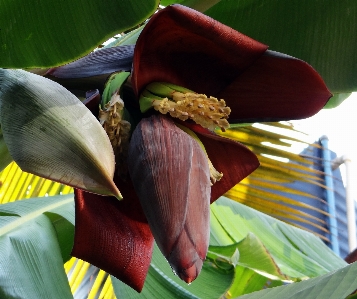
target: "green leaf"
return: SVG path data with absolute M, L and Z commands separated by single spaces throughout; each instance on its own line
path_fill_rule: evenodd
M 135 45 L 138 38 L 142 31 L 144 27 L 144 25 L 138 28 L 131 31 L 117 38 L 117 39 L 110 43 L 105 46 L 104 48 L 120 46 L 129 45 Z
M 355 80 L 357 72 L 357 56 L 354 51 L 357 43 L 357 2 L 353 0 L 347 0 L 342 3 L 332 0 L 320 0 L 316 1 L 304 0 L 292 0 L 288 1 L 282 0 L 271 1 L 261 0 L 245 0 L 237 1 L 223 0 L 206 12 L 211 17 L 269 46 L 271 50 L 281 52 L 301 59 L 311 64 L 322 76 L 330 90 L 334 93 L 347 93 L 357 90 L 357 81 Z
M 236 265 L 237 264 L 244 267 L 249 268 L 258 272 L 263 273 L 273 279 L 287 280 L 289 278 L 282 274 L 279 268 L 276 264 L 273 257 L 271 256 L 269 252 L 258 238 L 253 234 L 253 233 L 249 233 L 246 237 L 238 243 L 228 246 L 210 246 L 208 254 L 208 258 L 215 260 L 223 257 L 231 262 Z
M 59 230 L 57 224 L 51 222 L 50 218 L 46 217 L 43 213 L 48 212 L 59 215 L 71 223 L 74 221 L 73 212 L 68 214 L 68 211 L 73 210 L 73 195 L 44 198 L 36 198 L 0 205 L 0 240 L 0 298 L 47 298 L 60 299 L 73 298 L 69 287 L 68 282 L 63 266 L 63 259 L 60 250 L 68 244 L 58 243 L 61 238 L 63 231 Z M 72 224 L 72 232 L 75 229 Z
M 221 1 L 222 0 L 182 0 L 184 1 L 179 1 L 181 5 L 187 6 L 198 11 L 203 12 L 204 12 L 215 5 Z
M 313 278 L 308 280 L 293 284 L 260 291 L 255 293 L 242 296 L 238 299 L 269 299 L 267 298 L 282 299 L 341 299 L 345 298 L 357 289 L 357 263 L 354 263 L 343 268 L 316 278 Z
M 166 6 L 170 5 L 171 4 L 180 4 L 194 9 L 198 11 L 203 12 L 205 11 L 216 4 L 222 0 L 175 0 L 161 0 L 160 4 Z
M 177 277 L 174 274 L 168 263 L 161 253 L 157 246 L 155 246 L 153 256 L 148 275 L 145 282 L 144 288 L 140 294 L 130 288 L 120 281 L 112 277 L 112 281 L 117 298 L 132 298 L 130 299 L 139 298 L 203 298 L 207 299 L 220 298 L 226 291 L 232 283 L 234 272 L 232 266 L 228 271 L 220 269 L 215 265 L 209 262 L 204 262 L 201 272 L 197 279 L 189 285 L 186 284 Z
M 326 105 L 325 104 L 324 109 L 330 109 L 334 108 L 338 106 L 352 94 L 350 93 L 337 93 L 331 98 L 330 98 Z
M 227 293 L 233 297 L 257 291 L 263 288 L 278 286 L 287 281 L 297 281 L 319 276 L 346 266 L 346 262 L 337 256 L 318 238 L 312 234 L 277 220 L 260 212 L 226 198 L 222 197 L 211 205 L 211 235 L 208 259 L 217 264 L 236 264 L 235 271 L 235 280 Z M 277 298 L 273 296 L 267 298 Z
M 312 234 L 284 223 L 241 204 L 224 197 L 222 197 L 211 205 L 211 245 L 230 245 L 239 242 L 245 238 L 249 233 L 253 233 L 259 240 L 271 256 L 283 275 L 289 276 L 290 278 L 301 279 L 318 276 L 346 265 L 344 261 L 333 253 L 321 240 Z M 253 251 L 249 252 L 245 247 L 244 253 L 249 255 L 243 260 L 247 261 L 251 258 L 250 265 L 251 269 L 255 269 Z M 260 248 L 255 245 L 255 248 Z
M 55 229 L 57 236 L 58 241 L 60 245 L 61 254 L 63 259 L 63 263 L 66 263 L 71 257 L 70 253 L 71 253 L 73 247 L 74 237 L 74 223 L 67 220 L 67 219 L 56 213 L 47 212 L 43 214 L 45 214 L 49 219 L 52 223 Z M 66 209 L 66 214 L 72 215 L 74 220 L 74 210 L 73 205 L 69 205 L 65 207 Z
M 265 288 L 279 286 L 283 284 L 283 282 L 278 280 L 277 281 L 271 280 L 257 273 L 250 269 L 243 267 L 237 266 L 235 269 L 235 276 L 233 284 L 229 291 L 231 298 L 261 290 Z
M 177 4 L 182 4 L 182 2 L 186 1 L 184 0 L 161 0 L 160 3 L 161 5 L 166 6 L 176 3 Z
M 118 72 L 120 73 L 115 73 L 110 76 L 107 81 L 105 85 L 104 92 L 103 90 L 101 105 L 102 109 L 104 109 L 105 105 L 110 102 L 111 99 L 114 94 L 117 93 L 119 94 L 119 92 L 122 86 L 129 76 L 131 74 L 128 72 Z
M 77 98 L 62 86 L 46 78 L 21 70 L 12 70 L 0 69 L 0 113 L 1 125 L 5 141 L 11 155 L 22 170 L 75 187 L 102 194 L 114 195 L 120 198 L 120 193 L 112 180 L 115 167 L 113 149 L 106 133 L 96 118 Z
M 104 2 L 97 0 L 69 0 L 57 1 L 45 0 L 39 1 L 33 0 L 25 1 L 1 0 L 0 5 L 0 66 L 10 68 L 52 67 L 72 61 L 86 55 L 97 46 L 116 34 L 127 30 L 143 22 L 154 13 L 159 3 L 159 0 L 150 0 L 140 1 L 126 0 L 116 1 L 112 0 Z

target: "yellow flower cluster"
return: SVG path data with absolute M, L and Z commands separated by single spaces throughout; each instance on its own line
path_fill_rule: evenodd
M 123 120 L 122 117 L 124 105 L 123 101 L 116 92 L 111 98 L 111 100 L 105 105 L 104 110 L 100 109 L 99 115 L 99 119 L 109 138 L 116 156 L 117 158 L 118 154 L 125 153 L 128 146 L 130 134 L 131 124 L 127 121 Z
M 152 104 L 155 110 L 156 110 L 163 114 L 169 113 L 173 117 L 178 118 L 184 121 L 188 119 L 191 119 L 202 126 L 213 131 L 216 127 L 220 127 L 223 132 L 230 126 L 227 120 L 231 110 L 228 106 L 227 108 L 224 100 L 219 100 L 213 97 L 208 98 L 206 95 L 193 93 L 188 93 L 174 92 L 172 96 L 173 102 L 167 98 L 160 100 L 154 100 Z

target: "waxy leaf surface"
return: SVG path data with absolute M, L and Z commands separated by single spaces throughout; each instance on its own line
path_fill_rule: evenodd
M 36 198 L 0 205 L 0 297 L 5 299 L 18 298 L 45 298 L 62 299 L 73 298 L 63 266 L 64 256 L 60 254 L 64 252 L 69 240 L 66 236 L 73 234 L 73 223 L 73 195 L 43 198 Z M 56 220 L 60 219 L 68 224 L 66 231 L 60 229 L 52 217 L 45 217 L 49 211 L 52 216 L 56 215 Z
M 96 47 L 116 34 L 123 32 L 143 22 L 154 13 L 159 3 L 159 0 L 148 0 L 140 2 L 130 0 L 112 1 L 103 2 L 98 0 L 68 0 L 58 1 L 44 0 L 40 1 L 34 0 L 25 1 L 15 0 L 1 0 L 0 5 L 0 67 L 24 68 L 37 67 L 51 67 L 70 62 L 87 54 Z

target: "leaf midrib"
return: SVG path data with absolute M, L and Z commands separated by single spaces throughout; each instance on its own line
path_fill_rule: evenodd
M 20 226 L 29 221 L 38 217 L 38 216 L 43 214 L 43 213 L 54 209 L 74 201 L 73 200 L 73 198 L 68 198 L 70 199 L 60 201 L 60 202 L 53 203 L 42 208 L 38 210 L 36 210 L 24 216 L 18 216 L 18 219 L 8 224 L 1 228 L 0 229 L 0 237 L 1 237 L 6 234 Z M 8 216 L 4 216 L 2 217 L 6 217 Z

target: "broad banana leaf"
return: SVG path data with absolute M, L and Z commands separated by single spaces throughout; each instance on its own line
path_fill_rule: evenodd
M 178 291 L 185 298 L 218 298 L 232 285 L 236 266 L 247 268 L 256 272 L 258 281 L 262 282 L 262 276 L 266 278 L 266 282 L 271 280 L 288 281 L 299 280 L 317 276 L 347 265 L 344 261 L 336 256 L 316 236 L 290 226 L 226 198 L 222 198 L 212 205 L 211 240 L 212 245 L 201 276 L 190 285 L 185 285 L 175 276 L 166 261 L 158 251 L 154 255 L 145 287 L 140 296 L 126 286 L 115 280 L 114 291 L 119 299 L 131 296 L 147 298 L 153 293 L 162 294 L 166 292 L 168 298 L 175 298 Z M 70 266 L 60 267 L 68 255 L 68 230 L 73 234 L 74 211 L 72 195 L 35 198 L 0 205 L 0 246 L 9 256 L 0 260 L 0 266 L 12 273 L 23 273 L 23 280 L 14 279 L 10 281 L 5 278 L 12 275 L 4 271 L 4 283 L 1 287 L 2 298 L 12 298 L 11 296 L 22 298 L 46 298 L 50 293 L 52 298 L 71 298 L 70 288 L 75 292 L 90 266 L 82 261 L 77 261 L 77 267 L 69 273 L 70 283 L 65 280 L 65 268 L 70 269 Z M 53 285 L 58 283 L 61 276 L 61 290 L 66 289 L 67 294 L 62 292 L 61 295 L 52 294 Z M 46 279 L 44 284 L 36 284 L 37 277 L 45 275 Z M 48 264 L 48 252 L 52 259 L 57 259 L 57 264 L 53 263 Z M 97 277 L 100 281 L 104 280 L 105 274 L 99 271 Z M 9 264 L 10 260 L 18 260 L 18 262 Z M 26 276 L 28 283 L 22 283 Z M 215 286 L 211 289 L 206 285 Z M 11 243 L 7 240 L 17 240 Z M 73 259 L 68 264 L 74 264 Z M 13 246 L 11 250 L 6 247 Z M 100 291 L 103 292 L 104 284 Z
M 46 0 L 40 2 L 33 0 L 25 2 L 21 1 L 3 0 L 0 4 L 0 26 L 1 30 L 0 49 L 0 67 L 15 68 L 51 67 L 70 62 L 83 56 L 114 35 L 139 25 L 155 12 L 159 4 L 159 0 L 135 1 L 130 0 L 120 1 L 106 1 L 104 5 L 102 1 L 94 0 L 87 1 L 79 0 L 68 0 L 57 2 Z
M 287 286 L 264 290 L 251 294 L 238 297 L 241 299 L 259 299 L 264 298 L 287 299 L 322 299 L 345 298 L 356 298 L 356 296 L 348 296 L 355 292 L 357 283 L 357 263 L 352 264 L 347 266 L 336 271 L 331 272 L 322 276 L 298 283 Z
M 63 263 L 68 259 L 74 232 L 73 220 L 73 195 L 56 197 L 32 199 L 0 205 L 0 249 L 1 253 L 0 262 L 1 267 L 0 280 L 0 298 L 71 298 L 71 293 L 63 267 Z M 59 245 L 60 240 L 63 246 Z

